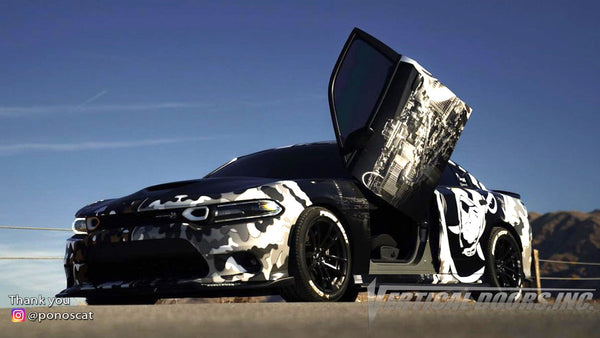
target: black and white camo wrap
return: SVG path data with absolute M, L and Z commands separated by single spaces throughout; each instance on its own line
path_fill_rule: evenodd
M 493 226 L 501 224 L 513 228 L 522 247 L 522 261 L 525 278 L 531 278 L 532 233 L 526 208 L 520 200 L 514 197 L 490 191 L 452 187 L 445 187 L 435 190 L 435 198 L 440 221 L 439 253 L 440 265 L 439 272 L 433 280 L 438 283 L 452 283 L 456 282 L 469 283 L 480 281 L 485 272 L 485 260 L 482 246 L 483 234 Z M 468 203 L 467 212 L 460 206 L 464 203 Z M 470 201 L 485 201 L 485 204 L 474 203 Z M 450 213 L 451 209 L 456 211 Z
M 86 282 L 85 247 L 101 242 L 141 241 L 171 238 L 185 239 L 202 255 L 208 264 L 209 270 L 207 276 L 193 281 L 204 284 L 211 284 L 254 281 L 271 281 L 288 276 L 287 266 L 289 247 L 287 242 L 291 228 L 302 211 L 312 204 L 310 199 L 294 181 L 279 181 L 237 193 L 231 192 L 222 194 L 218 197 L 201 196 L 191 197 L 184 195 L 174 196 L 172 200 L 165 201 L 157 200 L 143 202 L 143 211 L 190 207 L 249 200 L 271 199 L 276 201 L 285 209 L 280 215 L 270 218 L 230 223 L 222 225 L 212 225 L 196 229 L 185 223 L 175 223 L 159 226 L 154 225 L 137 226 L 132 229 L 126 228 L 99 230 L 82 239 L 69 239 L 64 265 L 72 267 L 75 285 Z M 249 273 L 230 255 L 222 269 L 215 266 L 215 255 L 228 254 L 245 251 L 252 252 L 260 261 L 262 268 L 258 273 Z M 126 281 L 115 281 L 94 287 L 98 288 L 111 288 Z M 114 214 L 113 210 L 102 210 L 103 214 Z

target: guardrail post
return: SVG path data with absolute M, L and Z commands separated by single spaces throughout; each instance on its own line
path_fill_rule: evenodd
M 533 253 L 534 272 L 535 278 L 535 283 L 537 291 L 537 297 L 539 300 L 539 298 L 541 294 L 541 282 L 539 264 L 539 252 L 536 248 L 535 250 L 534 248 Z

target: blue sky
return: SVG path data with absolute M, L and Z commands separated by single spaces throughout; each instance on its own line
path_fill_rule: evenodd
M 474 173 L 487 187 L 521 192 L 530 211 L 580 210 L 589 211 L 600 207 L 596 193 L 600 185 L 598 94 L 599 6 L 593 1 L 499 2 L 398 1 L 206 2 L 68 2 L 0 2 L 0 212 L 0 225 L 69 227 L 76 209 L 97 199 L 123 196 L 149 185 L 176 180 L 198 178 L 232 157 L 271 147 L 333 138 L 326 93 L 330 72 L 345 39 L 354 26 L 361 27 L 399 52 L 417 60 L 475 109 L 452 158 Z M 64 286 L 60 262 L 1 262 L 0 294 L 52 289 L 49 293 Z M 62 255 L 64 234 L 0 230 L 0 255 Z M 32 276 L 18 272 L 34 269 L 49 282 L 42 289 Z M 1 296 L 0 305 L 9 306 Z

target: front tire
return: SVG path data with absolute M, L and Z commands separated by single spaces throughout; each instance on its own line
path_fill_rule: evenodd
M 344 228 L 335 215 L 327 209 L 320 207 L 309 207 L 301 214 L 292 230 L 290 237 L 290 272 L 294 279 L 294 285 L 283 289 L 280 295 L 287 301 L 303 301 L 312 302 L 335 301 L 354 301 L 358 292 L 353 283 L 351 269 L 351 252 L 349 238 Z

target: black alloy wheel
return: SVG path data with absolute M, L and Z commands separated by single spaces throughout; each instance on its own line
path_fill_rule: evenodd
M 518 287 L 521 283 L 522 278 L 520 270 L 521 270 L 521 260 L 519 256 L 518 247 L 516 247 L 510 237 L 506 236 L 502 236 L 496 240 L 493 254 L 495 270 L 499 286 L 504 287 Z
M 519 244 L 512 234 L 506 229 L 502 227 L 494 227 L 490 232 L 487 243 L 484 247 L 484 252 L 486 261 L 485 276 L 484 281 L 492 287 L 497 287 L 499 291 L 504 291 L 512 293 L 517 293 L 515 299 L 521 299 L 524 285 L 524 278 L 521 251 Z
M 340 290 L 347 278 L 349 251 L 346 235 L 340 231 L 341 229 L 331 219 L 323 219 L 311 225 L 306 234 L 304 242 L 305 250 L 305 262 L 311 278 L 311 282 L 316 284 L 317 289 L 325 293 L 332 294 Z
M 281 290 L 282 297 L 287 301 L 354 301 L 358 293 L 358 288 L 354 286 L 351 270 L 351 253 L 349 237 L 341 223 L 331 211 L 321 207 L 310 207 L 303 212 L 292 229 L 290 245 L 290 273 L 294 278 L 294 285 Z

